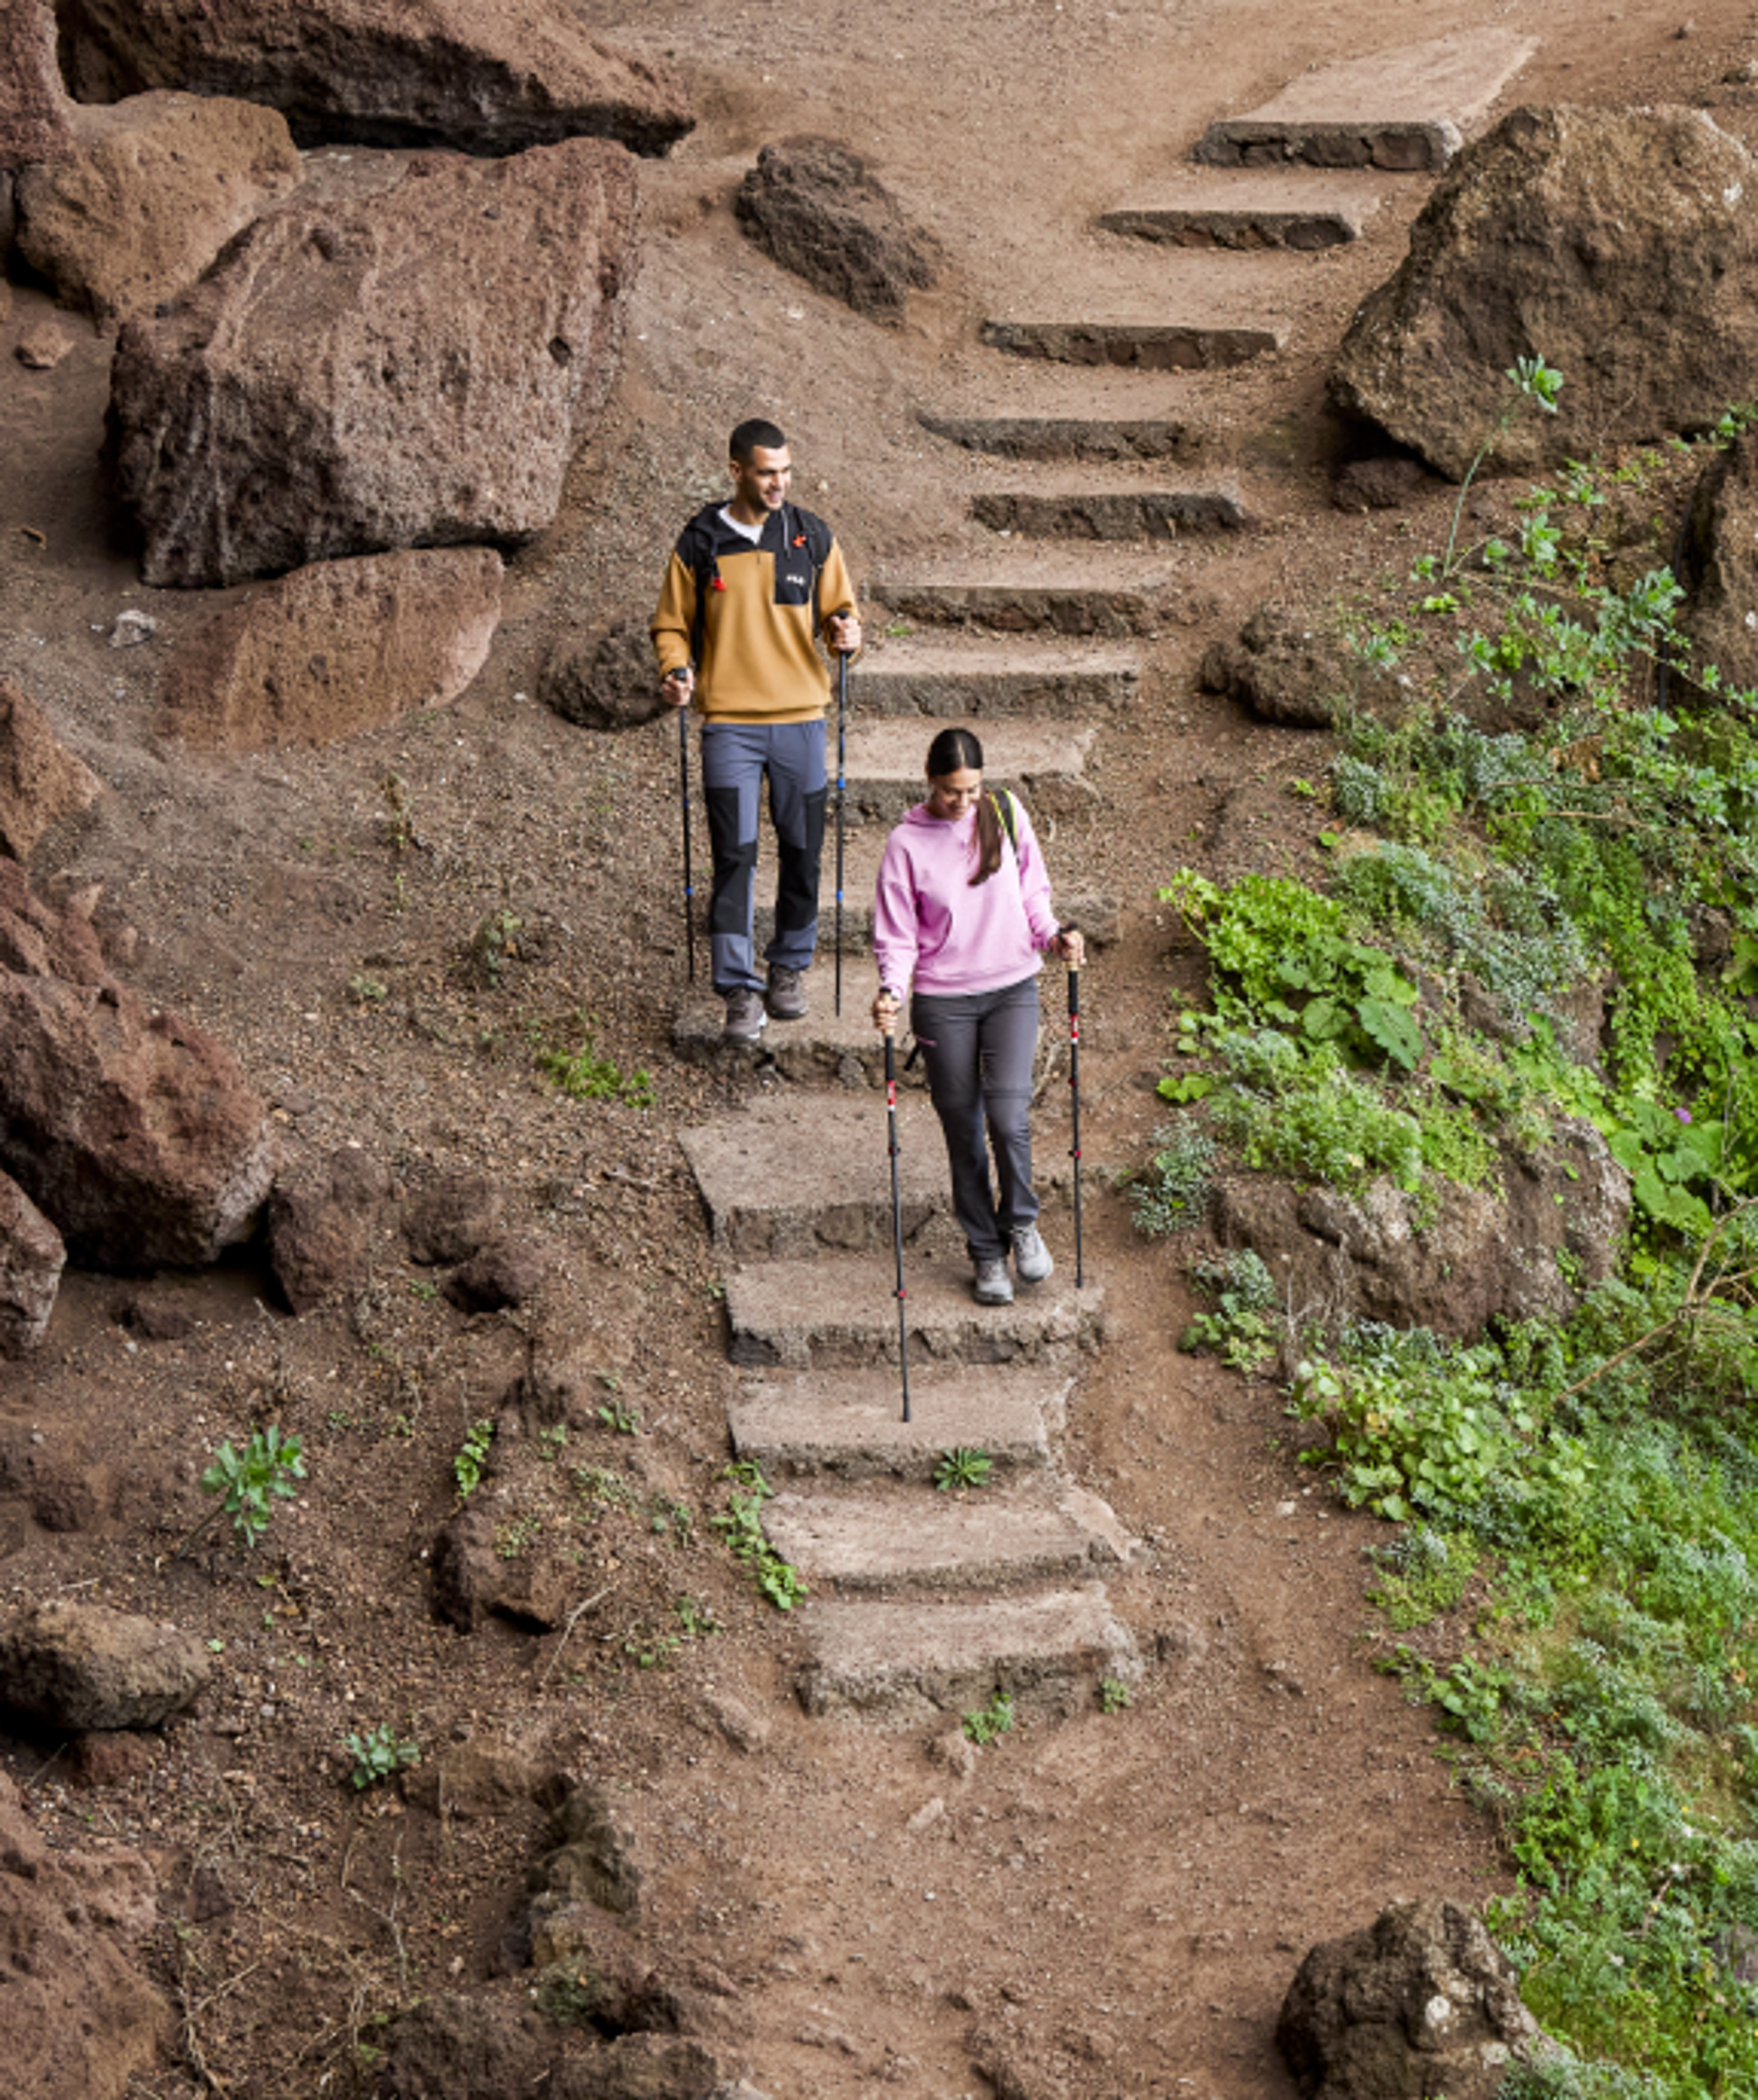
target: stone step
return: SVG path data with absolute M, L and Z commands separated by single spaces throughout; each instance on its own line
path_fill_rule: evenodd
M 998 1691 L 1007 1692 L 1020 1712 L 1045 1707 L 1072 1712 L 1092 1701 L 1104 1677 L 1136 1683 L 1143 1670 L 1133 1636 L 1115 1615 L 1104 1586 L 1097 1583 L 1062 1590 L 991 1598 L 980 1603 L 821 1599 L 809 1604 L 803 1617 L 812 1652 L 799 1684 L 802 1703 L 813 1716 L 861 1721 L 883 1727 L 932 1727 L 984 1706 Z
M 707 951 L 703 945 L 698 963 L 704 975 L 695 991 L 685 996 L 672 1028 L 672 1050 L 684 1061 L 737 1070 L 751 1067 L 776 1070 L 785 1079 L 802 1084 L 836 1083 L 850 1088 L 883 1084 L 883 1040 L 873 1026 L 870 1009 L 876 979 L 870 964 L 844 957 L 843 1011 L 839 1018 L 834 1012 L 831 957 L 825 954 L 804 979 L 810 1010 L 804 1020 L 769 1023 L 756 1044 L 724 1043 L 725 1004 L 707 987 Z M 897 1061 L 901 1084 L 922 1085 L 919 1064 L 913 1074 L 904 1074 L 905 1052 L 900 1041 Z
M 917 420 L 932 434 L 969 450 L 1013 460 L 1092 461 L 1097 463 L 1171 461 L 1193 465 L 1203 454 L 1204 438 L 1193 424 L 1182 418 L 1114 418 L 1064 415 L 967 416 L 920 410 Z
M 1139 371 L 1187 371 L 1229 368 L 1281 349 L 1286 333 L 1281 326 L 1259 327 L 1164 321 L 1031 320 L 993 319 L 984 321 L 980 333 L 985 344 L 1012 355 L 1082 366 L 1108 366 Z
M 986 1488 L 958 1495 L 900 1485 L 886 1490 L 782 1493 L 765 1504 L 761 1521 L 773 1550 L 804 1574 L 810 1586 L 850 1591 L 894 1588 L 985 1588 L 1060 1577 L 1072 1580 L 1128 1562 L 1134 1544 L 1101 1499 L 1066 1481 L 1047 1480 Z
M 970 500 L 970 513 L 976 522 L 998 532 L 1029 536 L 1106 541 L 1170 539 L 1186 536 L 1244 529 L 1250 523 L 1237 486 L 1228 481 L 1187 488 L 1071 488 L 979 493 Z
M 1253 174 L 1231 176 L 1218 174 L 1173 179 L 1106 211 L 1097 222 L 1104 231 L 1179 246 L 1245 249 L 1283 249 L 1310 253 L 1356 240 L 1381 205 L 1379 193 L 1360 184 L 1321 183 L 1321 179 Z
M 1036 1467 L 1048 1462 L 1050 1438 L 1064 1427 L 1072 1378 L 1059 1371 L 1011 1365 L 911 1371 L 911 1421 L 902 1421 L 901 1383 L 895 1366 L 747 1379 L 727 1412 L 735 1455 L 754 1462 L 772 1479 L 791 1474 L 824 1473 L 853 1480 L 883 1474 L 910 1480 L 931 1480 L 941 1454 L 957 1447 L 983 1450 L 998 1470 Z
M 1068 722 L 1049 726 L 1000 720 L 981 731 L 986 783 L 1017 789 L 1036 818 L 1072 813 L 1089 805 L 1093 791 L 1085 777 L 1085 762 L 1097 733 L 1093 726 Z M 913 716 L 861 722 L 848 730 L 846 788 L 849 824 L 866 821 L 888 826 L 899 820 L 925 793 L 924 761 L 933 738 L 949 721 Z
M 898 1312 L 892 1264 L 875 1254 L 767 1261 L 729 1268 L 725 1278 L 732 1362 L 743 1368 L 807 1370 L 897 1361 Z M 954 1259 L 906 1259 L 905 1307 L 911 1361 L 976 1363 L 1063 1361 L 1097 1339 L 1104 1296 L 1101 1286 L 1073 1287 L 1072 1250 L 1057 1245 L 1060 1234 L 1046 1232 L 1060 1265 L 1048 1282 L 1021 1290 L 1010 1307 L 979 1307 L 971 1295 L 969 1264 Z
M 1083 648 L 1023 642 L 996 642 L 962 638 L 890 639 L 866 658 L 850 682 L 850 713 L 961 721 L 1027 716 L 1064 717 L 1127 709 L 1138 698 L 1142 664 L 1139 651 L 1131 647 L 1090 644 Z M 835 763 L 833 722 L 830 761 Z M 985 731 L 985 758 L 989 757 L 989 733 Z
M 1081 549 L 1019 548 L 1001 555 L 979 553 L 915 566 L 901 574 L 870 577 L 869 594 L 897 618 L 930 626 L 977 627 L 1015 633 L 1115 639 L 1158 632 L 1174 581 L 1172 570 L 1158 557 L 1105 553 L 1097 558 Z M 1042 660 L 1019 659 L 1020 677 L 1008 668 L 1008 705 L 1037 709 L 1036 683 L 1042 673 Z M 889 677 L 897 668 L 889 644 L 863 658 L 857 678 Z M 1130 662 L 1124 690 L 1100 690 L 1089 705 L 1134 699 L 1139 667 Z M 909 706 L 922 705 L 912 683 Z M 1069 662 L 1064 653 L 1055 659 L 1059 668 Z M 935 712 L 954 711 L 936 703 Z
M 678 1132 L 709 1215 L 714 1241 L 724 1256 L 740 1261 L 777 1258 L 805 1260 L 831 1251 L 892 1252 L 893 1246 L 888 1122 L 884 1102 L 870 1095 L 799 1097 L 791 1093 L 757 1100 L 741 1113 Z M 898 1178 L 905 1240 L 913 1242 L 933 1215 L 947 1207 L 945 1151 L 937 1118 L 925 1098 L 905 1097 L 898 1105 Z M 858 994 L 863 1007 L 872 995 L 870 972 Z
M 1391 172 L 1438 172 L 1446 167 L 1501 91 L 1539 47 L 1539 40 L 1513 31 L 1474 28 L 1306 72 L 1259 108 L 1210 124 L 1196 150 L 1195 158 L 1212 165 L 1265 167 L 1292 163 L 1333 168 L 1371 166 Z

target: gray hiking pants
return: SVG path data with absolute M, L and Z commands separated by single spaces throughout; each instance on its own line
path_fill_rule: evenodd
M 922 1050 L 931 1096 L 945 1135 L 951 1172 L 954 1207 L 973 1261 L 1006 1257 L 1012 1229 L 1035 1223 L 1041 1208 L 1032 1186 L 1029 1114 L 1040 1016 L 1036 975 L 1011 986 L 984 993 L 949 996 L 913 995 L 910 1026 Z
M 712 982 L 722 995 L 742 987 L 762 990 L 764 980 L 756 967 L 753 929 L 760 790 L 766 777 L 779 862 L 774 935 L 765 951 L 766 960 L 802 971 L 811 964 L 815 950 L 821 862 L 827 796 L 824 722 L 767 725 L 705 722 L 701 733 L 702 768 L 713 858 L 713 884 L 709 914 Z

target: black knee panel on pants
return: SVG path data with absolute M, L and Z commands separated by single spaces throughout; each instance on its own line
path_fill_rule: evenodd
M 817 916 L 820 888 L 820 875 L 828 789 L 817 790 L 804 799 L 804 836 L 803 843 L 791 845 L 784 840 L 780 845 L 777 913 L 778 932 L 796 930 L 810 926 Z

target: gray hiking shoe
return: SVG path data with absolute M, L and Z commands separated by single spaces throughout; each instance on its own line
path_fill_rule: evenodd
M 1016 1272 L 1020 1283 L 1036 1284 L 1047 1279 L 1054 1272 L 1054 1262 L 1035 1225 L 1028 1225 L 1015 1229 L 1011 1235 Z
M 793 1021 L 804 1017 L 808 1009 L 803 986 L 803 972 L 776 962 L 769 966 L 767 990 L 764 1002 L 769 1017 L 778 1021 Z
M 725 1017 L 722 1040 L 728 1043 L 755 1043 L 760 1038 L 768 1021 L 763 995 L 753 987 L 740 987 L 725 995 Z
M 1004 1256 L 976 1260 L 974 1265 L 973 1292 L 976 1303 L 985 1305 L 1006 1305 L 1013 1302 L 1014 1290 Z

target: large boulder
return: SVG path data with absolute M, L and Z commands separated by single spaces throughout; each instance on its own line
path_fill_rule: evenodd
M 931 287 L 938 276 L 942 253 L 936 238 L 910 221 L 891 192 L 871 174 L 862 159 L 835 140 L 803 135 L 764 146 L 734 197 L 735 214 L 746 235 L 782 266 L 870 319 L 896 324 L 904 318 L 910 289 Z
M 39 1343 L 47 1328 L 66 1255 L 59 1234 L 11 1177 L 0 1171 L 0 1357 L 23 1356 Z
M 1447 1335 L 1474 1338 L 1491 1320 L 1562 1319 L 1575 1307 L 1582 1289 L 1596 1287 L 1614 1273 L 1631 1211 L 1631 1182 L 1591 1124 L 1564 1122 L 1545 1155 L 1503 1154 L 1500 1189 L 1448 1188 L 1435 1216 L 1425 1215 L 1424 1200 L 1381 1176 L 1355 1198 L 1322 1184 L 1305 1189 L 1271 1176 L 1237 1176 L 1218 1184 L 1213 1202 L 1214 1229 L 1224 1246 L 1251 1248 L 1264 1261 L 1286 1302 L 1403 1327 L 1421 1326 Z
M 207 1033 L 165 1012 L 148 1010 L 134 994 L 104 973 L 95 931 L 75 908 L 55 915 L 33 894 L 15 863 L 0 860 L 0 1163 L 58 1229 L 73 1259 L 105 1269 L 204 1264 L 251 1233 L 271 1182 L 277 1154 L 268 1114 L 227 1052 Z
M 1714 664 L 1737 688 L 1758 687 L 1758 443 L 1747 431 L 1711 461 L 1699 483 L 1689 506 L 1680 571 L 1689 596 L 1679 624 L 1696 646 L 1699 664 Z
M 175 1627 L 97 1605 L 58 1599 L 18 1611 L 0 1622 L 0 1707 L 54 1730 L 65 1732 L 156 1727 L 188 1708 L 207 1683 L 211 1662 L 200 1639 Z
M 1456 480 L 1493 431 L 1488 465 L 1510 472 L 1536 472 L 1593 452 L 1612 431 L 1631 439 L 1703 427 L 1751 392 L 1751 344 L 1758 320 L 1758 159 L 1702 112 L 1673 108 L 1618 110 L 1519 108 L 1461 156 L 1416 221 L 1406 261 L 1359 308 L 1344 339 L 1331 385 L 1341 406 L 1371 419 Z M 1497 430 L 1510 396 L 1508 368 L 1536 355 L 1565 375 L 1557 414 L 1530 408 Z
M 5 11 L 3 33 L 0 33 L 0 170 L 9 171 L 61 158 L 73 151 L 68 103 L 57 62 L 55 12 L 52 0 L 11 0 Z
M 1434 1897 L 1390 1904 L 1372 1927 L 1310 1951 L 1284 2000 L 1276 2028 L 1276 2042 L 1306 2100 L 1491 2100 L 1514 2065 L 1556 2051 L 1521 2001 L 1515 1974 L 1476 1915 L 1461 1905 Z
M 25 260 L 51 283 L 62 302 L 90 312 L 101 327 L 151 310 L 191 285 L 235 233 L 298 184 L 302 166 L 284 118 L 274 111 L 231 99 L 157 91 L 108 107 L 77 108 L 71 116 L 76 150 L 67 158 L 22 170 L 16 181 L 17 245 Z
M 617 146 L 583 139 L 496 162 L 424 157 L 392 190 L 325 205 L 295 197 L 242 232 L 187 298 L 164 315 L 123 327 L 112 370 L 109 442 L 118 492 L 142 525 L 143 577 L 155 585 L 221 585 L 347 556 L 417 545 L 523 542 L 553 518 L 569 460 L 613 384 L 620 357 L 627 293 L 637 256 L 635 165 Z
M 332 142 L 394 147 L 443 147 L 496 156 L 583 135 L 612 138 L 640 154 L 661 154 L 693 126 L 683 83 L 670 66 L 627 55 L 591 36 L 566 0 L 59 0 L 62 55 L 73 93 L 82 102 L 104 102 L 151 88 L 174 88 L 262 103 L 283 112 L 302 147 Z
M 60 743 L 42 710 L 19 686 L 0 677 L 0 851 L 26 861 L 45 832 L 56 823 L 90 806 L 104 790 L 96 775 Z
M 170 2009 L 148 1980 L 135 1952 L 137 1941 L 157 1921 L 153 1875 L 143 1858 L 132 1849 L 90 1852 L 51 1848 L 43 1842 L 10 1776 L 0 1772 L 0 1915 L 5 1918 L 6 1985 L 0 1999 L 0 2045 L 4 2047 L 9 2100 L 121 2100 L 156 2072 L 159 2052 L 174 2032 Z
M 250 594 L 195 630 L 178 645 L 161 681 L 160 695 L 170 732 L 193 747 L 240 752 L 297 745 L 321 746 L 393 721 L 413 708 L 447 704 L 470 685 L 486 658 L 500 618 L 503 563 L 493 549 L 474 547 L 386 554 L 313 565 Z

